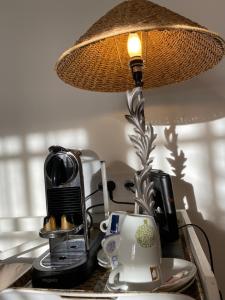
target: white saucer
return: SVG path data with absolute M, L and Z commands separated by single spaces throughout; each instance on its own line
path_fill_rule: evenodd
M 184 287 L 195 277 L 197 270 L 195 265 L 191 262 L 186 260 L 175 258 L 162 258 L 161 270 L 162 274 L 162 280 L 163 284 L 159 288 L 157 291 L 164 292 L 176 291 L 179 290 Z M 171 281 L 169 280 L 172 279 Z
M 189 261 L 181 259 L 173 258 L 162 258 L 161 268 L 162 278 L 162 284 L 160 287 L 153 290 L 150 289 L 151 284 L 147 283 L 125 283 L 126 291 L 142 291 L 163 292 L 179 292 L 184 290 L 192 284 L 195 278 L 196 272 L 197 270 L 195 265 Z M 116 284 L 114 287 L 107 282 L 106 286 L 109 291 L 116 291 Z
M 110 260 L 109 259 L 103 250 L 104 249 L 100 249 L 97 254 L 97 256 L 98 264 L 104 268 L 108 269 L 111 268 Z
M 193 277 L 189 282 L 179 289 L 174 292 L 178 293 L 182 293 L 187 289 L 194 283 L 195 279 L 195 277 Z

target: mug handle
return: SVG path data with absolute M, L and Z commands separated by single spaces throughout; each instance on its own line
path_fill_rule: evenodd
M 121 272 L 122 268 L 121 264 L 120 266 L 119 266 L 110 272 L 109 278 L 108 281 L 110 288 L 110 289 L 115 290 L 121 290 L 125 291 L 128 290 L 128 287 L 126 283 L 121 282 L 118 284 L 115 283 L 115 277 Z
M 108 232 L 107 231 L 107 227 L 109 222 L 109 219 L 107 219 L 103 221 L 100 223 L 100 230 L 104 233 Z M 106 229 L 103 227 L 106 226 Z
M 116 255 L 119 248 L 120 242 L 121 239 L 120 234 L 115 234 L 108 236 L 103 239 L 102 242 L 102 247 L 104 251 L 107 255 L 107 256 L 112 257 Z

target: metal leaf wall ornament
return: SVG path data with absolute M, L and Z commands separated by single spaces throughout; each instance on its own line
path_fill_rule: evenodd
M 128 136 L 131 141 L 141 162 L 142 168 L 141 170 L 136 172 L 134 180 L 135 184 L 136 192 L 135 201 L 138 206 L 142 207 L 143 211 L 150 215 L 153 215 L 154 202 L 152 197 L 154 193 L 153 184 L 149 179 L 149 175 L 152 168 L 152 164 L 153 158 L 150 156 L 155 147 L 153 144 L 157 136 L 154 132 L 154 127 L 150 124 L 145 124 L 144 107 L 144 99 L 141 87 L 137 87 L 130 92 L 129 90 L 127 93 L 127 104 L 130 115 L 125 116 L 129 123 L 134 124 L 134 134 Z

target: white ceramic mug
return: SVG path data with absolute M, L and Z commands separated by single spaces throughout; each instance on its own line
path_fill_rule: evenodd
M 109 278 L 109 284 L 116 289 L 120 289 L 124 283 L 132 283 L 149 284 L 150 290 L 161 285 L 161 274 L 160 270 L 161 252 L 160 240 L 158 230 L 154 218 L 150 216 L 130 214 L 126 214 L 120 228 L 120 233 L 111 235 L 106 237 L 102 244 L 104 251 L 112 261 L 115 256 L 118 262 L 118 266 L 111 271 Z M 115 281 L 118 276 L 119 278 L 118 282 Z

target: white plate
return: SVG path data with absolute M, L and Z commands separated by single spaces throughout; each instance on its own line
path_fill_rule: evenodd
M 192 284 L 197 270 L 195 265 L 189 261 L 181 259 L 173 258 L 162 258 L 161 270 L 162 274 L 162 285 L 158 288 L 153 290 L 153 292 L 173 292 L 177 291 L 184 290 L 190 285 L 190 281 Z M 151 291 L 149 283 L 127 283 L 126 281 L 125 285 L 127 291 Z M 108 281 L 106 286 L 109 291 L 116 291 L 116 286 L 109 285 Z M 101 264 L 103 267 L 105 265 Z
M 59 296 L 52 294 L 42 293 L 38 293 L 27 291 L 28 292 L 22 291 L 18 291 L 11 289 L 7 290 L 6 290 L 0 293 L 0 300 L 61 300 L 63 299 Z
M 196 273 L 197 270 L 195 265 L 191 262 L 186 260 L 174 258 L 162 258 L 161 270 L 162 274 L 162 279 L 163 285 L 157 290 L 161 292 L 164 291 L 166 292 L 175 291 L 184 287 L 195 277 Z M 168 281 L 172 278 L 173 281 Z
M 175 291 L 177 292 L 175 293 L 182 293 L 187 289 L 194 283 L 195 279 L 196 278 L 192 278 L 189 282 L 179 289 Z
M 111 268 L 110 260 L 109 259 L 103 250 L 104 249 L 100 249 L 97 254 L 97 258 L 99 265 L 103 266 L 103 264 L 105 268 Z
M 135 296 L 127 295 L 129 296 L 123 295 L 125 296 L 120 296 L 116 299 L 119 300 L 194 300 L 194 299 L 190 297 L 185 295 L 171 294 L 164 293 L 162 294 L 158 294 L 140 295 Z

